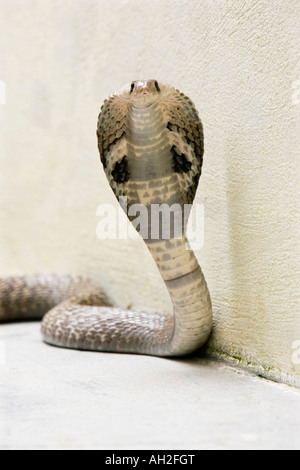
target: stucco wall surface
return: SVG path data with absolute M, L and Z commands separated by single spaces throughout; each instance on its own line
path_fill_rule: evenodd
M 142 242 L 129 240 L 98 240 L 96 234 L 98 205 L 103 202 L 116 203 L 100 166 L 95 135 L 96 121 L 100 106 L 105 97 L 134 78 L 154 78 L 178 87 L 192 98 L 199 110 L 205 128 L 205 161 L 197 201 L 205 206 L 204 247 L 197 254 L 207 279 L 213 301 L 214 327 L 208 349 L 223 355 L 233 357 L 264 375 L 293 384 L 299 384 L 300 359 L 299 292 L 299 183 L 300 106 L 299 27 L 300 4 L 298 0 L 201 0 L 145 0 L 0 0 L 0 79 L 6 86 L 6 104 L 0 103 L 0 275 L 39 272 L 73 272 L 88 275 L 102 283 L 117 305 L 124 307 L 167 310 L 171 305 L 154 264 Z

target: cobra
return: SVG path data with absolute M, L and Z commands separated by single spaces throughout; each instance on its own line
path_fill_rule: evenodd
M 84 350 L 125 352 L 166 356 L 177 356 L 189 354 L 205 343 L 210 335 L 212 322 L 211 300 L 204 276 L 193 251 L 188 249 L 184 223 L 177 225 L 173 223 L 166 239 L 162 221 L 156 229 L 154 238 L 152 222 L 149 218 L 149 230 L 141 234 L 156 264 L 169 293 L 173 306 L 173 312 L 169 314 L 154 312 L 126 310 L 113 306 L 99 286 L 93 281 L 76 276 L 40 275 L 19 276 L 0 279 L 0 322 L 43 318 L 41 328 L 44 341 L 53 345 Z M 141 204 L 148 210 L 157 203 L 175 207 L 179 214 L 184 205 L 193 203 L 201 172 L 203 156 L 203 127 L 194 105 L 190 99 L 173 87 L 151 80 L 138 80 L 131 83 L 104 101 L 98 120 L 97 135 L 101 161 L 109 183 L 117 198 L 126 198 L 128 217 L 134 204 Z

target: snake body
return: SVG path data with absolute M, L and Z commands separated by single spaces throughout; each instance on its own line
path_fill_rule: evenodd
M 144 206 L 150 215 L 151 208 L 163 204 L 173 208 L 174 218 L 166 238 L 164 222 L 159 218 L 155 228 L 150 217 L 146 232 L 140 233 L 154 259 L 170 295 L 173 305 L 173 315 L 119 309 L 111 305 L 105 294 L 94 282 L 75 276 L 37 275 L 0 279 L 0 321 L 43 318 L 41 328 L 44 341 L 57 346 L 86 350 L 127 352 L 165 356 L 176 356 L 190 353 L 205 343 L 210 335 L 212 317 L 210 296 L 203 273 L 193 252 L 187 248 L 187 240 L 184 232 L 186 223 L 175 224 L 176 216 L 181 214 L 185 205 L 193 202 L 201 172 L 203 153 L 203 132 L 202 125 L 194 105 L 190 99 L 172 87 L 159 83 L 155 80 L 141 80 L 133 82 L 105 100 L 98 119 L 97 136 L 101 160 L 109 183 L 117 198 L 126 198 L 128 218 L 133 221 L 133 209 L 137 203 Z

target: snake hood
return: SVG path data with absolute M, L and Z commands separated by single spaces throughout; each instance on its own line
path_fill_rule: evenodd
M 98 120 L 97 133 L 100 156 L 109 182 L 116 196 L 128 197 L 129 206 L 135 203 L 169 203 L 192 204 L 197 189 L 202 167 L 204 147 L 203 127 L 197 111 L 192 101 L 177 89 L 153 79 L 132 81 L 104 101 Z M 165 186 L 164 193 L 160 195 L 156 192 L 156 197 L 150 201 L 147 197 L 148 191 L 137 194 L 135 181 L 152 179 L 152 185 L 171 175 L 176 176 L 171 180 L 176 187 Z

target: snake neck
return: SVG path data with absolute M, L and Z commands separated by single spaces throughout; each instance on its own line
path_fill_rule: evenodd
M 147 206 L 151 204 L 160 203 L 172 204 L 175 203 L 184 204 L 184 200 L 182 196 L 178 191 L 178 185 L 177 176 L 174 170 L 172 160 L 171 145 L 168 136 L 168 130 L 158 103 L 154 103 L 146 108 L 138 108 L 130 107 L 128 111 L 127 126 L 126 132 L 127 138 L 127 146 L 128 162 L 130 178 L 128 182 L 128 191 L 129 199 L 134 203 L 141 203 Z
M 211 330 L 211 302 L 209 293 L 205 279 L 201 269 L 193 251 L 187 249 L 187 240 L 184 234 L 183 238 L 154 241 L 145 241 L 154 259 L 167 288 L 173 305 L 174 321 L 173 335 L 169 344 L 161 347 L 162 351 L 160 353 L 166 355 L 178 355 L 187 354 L 198 348 L 207 341 Z
M 182 236 L 184 232 L 188 214 L 183 195 L 178 189 L 178 179 L 173 167 L 172 152 L 167 129 L 158 103 L 154 103 L 146 108 L 129 108 L 126 134 L 127 140 L 128 169 L 130 176 L 127 186 L 126 195 L 127 199 L 127 215 L 132 222 L 138 212 L 142 223 L 134 225 L 144 240 L 168 239 Z
M 138 204 L 138 210 L 141 214 L 144 210 L 144 224 L 140 223 L 138 229 L 154 259 L 167 288 L 173 304 L 174 316 L 173 336 L 167 343 L 156 346 L 155 354 L 168 355 L 186 354 L 194 350 L 206 341 L 210 332 L 211 312 L 211 306 L 209 294 L 203 274 L 193 251 L 187 249 L 187 240 L 185 234 L 185 228 L 189 211 L 185 211 L 184 197 L 178 189 L 178 179 L 173 167 L 171 147 L 168 136 L 168 131 L 157 102 L 146 108 L 130 108 L 128 114 L 127 137 L 128 168 L 130 176 L 127 187 L 128 203 L 127 214 L 132 221 L 132 216 L 136 215 L 132 209 Z

